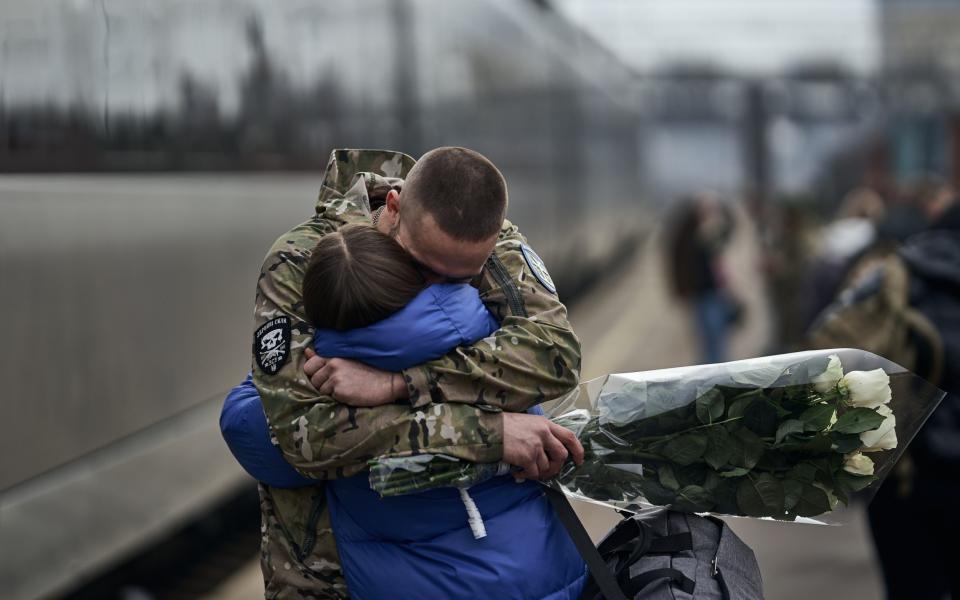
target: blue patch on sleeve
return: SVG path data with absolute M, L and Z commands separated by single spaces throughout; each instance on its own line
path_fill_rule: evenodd
M 556 294 L 556 287 L 547 270 L 544 262 L 531 247 L 525 244 L 521 244 L 521 249 L 524 257 L 530 269 L 540 283 L 552 294 Z

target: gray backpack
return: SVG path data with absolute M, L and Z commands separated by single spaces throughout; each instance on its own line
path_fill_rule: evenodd
M 592 574 L 581 596 L 581 600 L 686 600 L 690 599 L 743 600 L 763 600 L 761 576 L 754 552 L 720 519 L 659 509 L 651 509 L 623 518 L 595 548 L 562 492 L 549 489 L 547 494 Z

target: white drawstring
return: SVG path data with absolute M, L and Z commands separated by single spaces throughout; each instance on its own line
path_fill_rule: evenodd
M 459 488 L 461 498 L 467 512 L 469 525 L 475 539 L 481 539 L 487 536 L 482 517 L 476 505 L 470 496 L 466 488 Z

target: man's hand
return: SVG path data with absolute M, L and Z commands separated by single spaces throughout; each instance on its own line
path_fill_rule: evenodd
M 325 358 L 318 356 L 312 349 L 308 348 L 304 351 L 308 359 L 303 366 L 303 370 L 319 393 L 331 397 L 338 402 L 357 407 L 371 407 L 389 404 L 409 396 L 401 375 L 380 370 L 354 360 L 338 358 Z
M 517 476 L 523 478 L 548 479 L 558 474 L 569 454 L 577 465 L 582 464 L 584 453 L 583 448 L 573 432 L 552 422 L 543 416 L 518 413 L 503 413 L 503 462 L 522 468 Z

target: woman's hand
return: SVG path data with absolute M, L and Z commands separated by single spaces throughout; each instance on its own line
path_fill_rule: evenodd
M 354 360 L 338 358 L 324 358 L 317 355 L 310 347 L 305 352 L 307 358 L 303 370 L 313 385 L 321 395 L 329 396 L 337 402 L 357 407 L 371 407 L 389 404 L 408 397 L 408 391 L 400 374 L 383 371 Z

